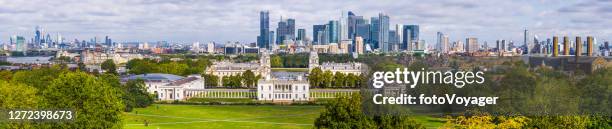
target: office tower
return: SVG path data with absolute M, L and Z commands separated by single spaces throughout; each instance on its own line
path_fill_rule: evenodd
M 356 16 L 353 12 L 349 11 L 348 14 L 348 20 L 347 22 L 348 26 L 348 30 L 347 28 L 349 39 L 355 39 L 353 38 L 357 36 L 357 30 L 359 25 L 367 24 L 365 18 L 364 20 L 363 16 Z M 364 40 L 365 42 L 367 37 L 365 37 L 361 36 Z
M 296 40 L 301 41 L 305 41 L 306 39 L 305 40 L 306 36 L 306 30 L 304 29 L 298 29 L 298 32 Z
M 273 31 L 269 31 L 268 38 L 268 43 L 266 44 L 266 48 L 271 49 L 275 42 L 275 32 Z
M 575 40 L 575 56 L 581 56 L 582 54 L 582 49 L 583 43 L 582 45 L 581 37 L 579 36 L 577 36 Z
M 442 40 L 442 51 L 443 53 L 447 53 L 451 50 L 449 50 L 450 48 L 449 43 L 449 39 L 448 35 L 443 35 Z M 486 43 L 485 44 L 486 46 Z
M 397 41 L 395 42 L 398 46 L 398 48 L 399 50 L 403 50 L 401 46 L 403 42 L 403 26 L 405 25 L 401 24 L 396 24 L 395 29 L 396 34 L 395 36 L 397 37 Z
M 320 33 L 324 32 L 326 27 L 324 26 L 326 25 L 313 25 L 313 44 L 321 44 L 319 37 L 320 37 L 319 34 Z
M 379 48 L 379 44 L 380 26 L 379 17 L 371 17 L 370 23 L 371 21 L 370 28 L 370 42 L 366 42 L 371 46 L 372 49 L 377 49 Z
M 41 40 L 42 32 L 40 26 L 36 26 L 35 31 L 35 33 L 34 44 L 38 46 L 41 46 Z
M 437 32 L 436 37 L 436 39 L 435 50 L 439 52 L 442 52 L 442 39 L 444 36 L 445 35 L 441 32 Z
M 338 27 L 339 22 L 334 20 L 331 21 L 330 20 L 327 26 L 327 30 L 326 30 L 328 34 L 328 42 L 331 43 L 339 43 L 339 25 Z
M 357 52 L 359 54 L 363 54 L 364 52 L 364 41 L 362 37 L 358 36 L 356 37 L 355 38 L 355 52 Z
M 473 52 L 477 52 L 479 48 L 477 47 L 479 47 L 478 43 L 477 38 L 473 37 L 469 37 L 471 38 L 466 38 L 466 43 L 465 47 L 467 48 L 465 48 L 466 52 L 473 53 Z
M 269 44 L 271 39 L 269 33 L 270 35 L 269 24 L 269 12 L 267 11 L 261 11 L 260 14 L 260 34 L 258 37 L 257 45 L 259 48 L 263 48 L 270 49 Z
M 356 20 L 357 24 L 356 22 L 354 33 L 355 33 L 354 36 L 356 37 L 358 36 L 362 38 L 364 43 L 366 43 L 370 42 L 370 30 L 371 32 L 370 24 L 367 23 L 367 20 L 363 19 L 360 19 Z
M 12 44 L 16 45 L 14 47 L 14 51 L 26 53 L 27 49 L 27 44 L 25 42 L 25 38 L 22 36 L 13 36 L 13 38 L 12 38 L 14 43 Z
M 419 26 L 417 25 L 405 25 L 403 28 L 403 45 L 401 46 L 406 46 L 405 50 L 410 50 L 413 48 L 412 46 L 415 42 L 419 40 Z
M 552 51 L 552 55 L 553 57 L 557 57 L 559 52 L 558 42 L 558 38 L 557 36 L 553 36 Z
M 593 53 L 593 46 L 594 38 L 591 36 L 587 36 L 587 55 L 585 56 L 594 56 Z
M 396 34 L 397 36 L 396 31 L 392 30 L 390 30 L 388 34 L 388 38 L 389 36 L 387 47 L 388 47 L 388 51 L 397 51 L 396 43 L 398 40 Z
M 340 43 L 340 41 L 345 41 L 349 39 L 348 30 L 348 20 L 345 14 L 343 13 L 341 13 L 341 19 L 340 17 L 338 26 L 339 30 L 339 42 L 337 43 Z
M 570 55 L 570 43 L 569 43 L 570 41 L 568 36 L 564 36 L 563 39 L 563 49 L 564 47 L 563 55 Z
M 282 43 L 286 40 L 294 40 L 295 34 L 295 20 L 293 19 L 289 19 L 283 20 L 281 16 L 280 22 L 279 20 L 276 33 L 276 44 L 284 44 Z
M 379 13 L 378 20 L 379 24 L 378 35 L 378 46 L 381 50 L 383 52 L 387 52 L 390 50 L 389 45 L 389 16 L 385 14 Z
M 529 36 L 528 31 L 526 28 L 524 31 L 524 45 L 526 49 L 528 55 L 529 53 L 530 55 L 529 51 L 530 45 L 529 47 L 528 34 Z

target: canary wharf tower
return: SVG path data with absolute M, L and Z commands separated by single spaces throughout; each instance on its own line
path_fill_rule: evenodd
M 260 48 L 265 48 L 269 49 L 270 47 L 270 41 L 269 18 L 269 12 L 267 11 L 261 11 L 260 14 L 260 34 L 257 38 L 257 46 Z

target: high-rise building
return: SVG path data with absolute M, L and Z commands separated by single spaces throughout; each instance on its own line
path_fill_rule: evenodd
M 390 20 L 388 15 L 380 13 L 379 14 L 379 26 L 378 44 L 380 45 L 378 45 L 382 52 L 387 52 L 390 50 L 389 46 L 389 24 Z
M 388 36 L 389 36 L 388 43 L 387 45 L 389 50 L 387 51 L 398 51 L 397 41 L 398 41 L 396 31 L 392 30 L 390 30 Z
M 403 50 L 401 46 L 403 43 L 403 26 L 405 25 L 401 24 L 396 24 L 395 29 L 396 34 L 395 36 L 397 37 L 397 41 L 395 42 L 398 47 L 398 50 Z
M 441 32 L 437 32 L 436 37 L 436 41 L 435 50 L 439 52 L 442 52 L 443 51 L 442 44 L 442 39 L 444 36 L 445 35 Z
M 557 57 L 559 52 L 558 42 L 558 38 L 557 36 L 553 36 L 552 50 L 553 48 L 552 55 L 553 57 Z
M 304 29 L 298 29 L 298 32 L 296 40 L 303 41 L 307 40 L 305 39 L 306 37 L 306 30 Z
M 368 24 L 366 23 L 365 22 L 365 18 L 364 20 L 363 16 L 356 16 L 353 12 L 349 11 L 348 14 L 348 20 L 347 22 L 348 26 L 348 30 L 347 28 L 349 39 L 354 39 L 355 36 L 356 38 L 357 33 L 357 29 L 359 24 Z M 361 38 L 367 38 L 365 37 L 361 36 L 363 37 Z
M 313 25 L 313 44 L 322 44 L 321 39 L 318 37 L 321 37 L 319 33 L 323 33 L 325 31 L 326 25 Z
M 563 49 L 564 47 L 563 55 L 570 55 L 570 41 L 568 36 L 564 36 L 563 39 Z
M 360 36 L 356 36 L 358 37 L 355 37 L 355 52 L 358 54 L 363 54 L 364 52 L 364 42 L 363 38 L 360 37 Z
M 338 43 L 342 42 L 340 41 L 345 41 L 349 39 L 348 28 L 348 20 L 345 14 L 343 13 L 341 13 L 341 19 L 340 17 L 338 26 L 339 30 L 339 41 Z
M 281 44 L 286 40 L 294 40 L 295 38 L 295 20 L 293 19 L 289 19 L 283 20 L 281 16 L 280 22 L 279 20 L 276 33 L 276 44 Z
M 42 34 L 43 36 L 40 26 L 36 26 L 35 31 L 35 33 L 34 44 L 38 46 L 41 46 Z
M 580 36 L 576 36 L 575 43 L 575 56 L 581 56 L 582 54 L 582 48 L 583 44 L 582 43 L 581 38 Z
M 371 21 L 370 28 L 370 35 L 369 42 L 366 43 L 373 49 L 378 49 L 379 47 L 380 24 L 379 17 L 371 17 L 370 23 Z
M 594 56 L 593 53 L 594 51 L 593 50 L 594 38 L 591 36 L 587 36 L 587 56 Z
M 27 50 L 27 44 L 25 42 L 25 38 L 22 36 L 13 36 L 14 45 L 15 45 L 14 51 L 21 52 L 23 52 L 25 54 Z
M 358 19 L 356 24 L 355 31 L 355 37 L 359 36 L 360 37 L 362 38 L 364 43 L 366 43 L 370 42 L 370 30 L 371 32 L 370 24 L 367 23 L 367 20 L 363 19 Z
M 327 26 L 327 30 L 326 30 L 328 34 L 328 42 L 331 43 L 339 43 L 339 25 L 338 27 L 339 22 L 334 20 L 331 21 L 330 20 Z
M 442 40 L 442 52 L 444 53 L 448 53 L 450 50 L 449 39 L 448 35 L 443 35 Z
M 528 54 L 529 54 L 529 50 L 530 48 L 528 39 L 529 33 L 528 35 L 528 31 L 526 28 L 524 31 L 524 45 L 526 49 L 527 53 Z
M 478 39 L 474 37 L 469 37 L 471 38 L 466 38 L 466 40 L 465 51 L 469 53 L 477 52 L 479 49 Z
M 260 14 L 260 34 L 258 37 L 257 47 L 262 48 L 270 49 L 269 43 L 270 45 L 270 39 L 272 39 L 271 35 L 270 37 L 269 20 L 269 12 L 267 11 L 261 11 Z
M 413 47 L 412 47 L 415 42 L 419 40 L 419 26 L 417 25 L 404 25 L 403 30 L 403 43 L 402 47 L 404 47 L 404 50 L 412 50 Z

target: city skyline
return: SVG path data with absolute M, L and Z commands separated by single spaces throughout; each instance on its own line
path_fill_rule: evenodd
M 497 39 L 512 40 L 522 46 L 524 28 L 528 29 L 531 36 L 537 35 L 546 38 L 554 36 L 585 36 L 592 35 L 600 41 L 608 41 L 612 31 L 608 29 L 602 29 L 611 27 L 606 21 L 612 20 L 612 1 L 574 1 L 562 2 L 541 0 L 539 1 L 466 1 L 461 2 L 449 1 L 422 2 L 414 1 L 364 1 L 347 3 L 347 1 L 295 1 L 291 2 L 261 1 L 174 1 L 170 2 L 158 1 L 117 1 L 113 2 L 95 1 L 82 2 L 58 1 L 27 2 L 19 1 L 0 1 L 0 18 L 5 19 L 0 22 L 0 42 L 8 42 L 10 36 L 15 35 L 24 36 L 28 42 L 34 35 L 34 27 L 39 26 L 44 27 L 44 32 L 54 37 L 59 33 L 69 41 L 76 39 L 87 40 L 95 36 L 102 38 L 108 35 L 118 42 L 135 41 L 209 42 L 225 43 L 227 41 L 237 41 L 245 43 L 256 42 L 259 34 L 259 11 L 266 10 L 270 11 L 270 30 L 275 30 L 280 17 L 295 19 L 295 29 L 306 29 L 306 36 L 312 39 L 312 26 L 339 19 L 342 13 L 350 11 L 367 19 L 378 16 L 379 12 L 386 14 L 390 17 L 390 26 L 397 24 L 416 24 L 420 26 L 421 36 L 431 47 L 436 41 L 436 32 L 442 32 L 450 38 L 451 42 L 464 40 L 469 37 L 477 37 L 480 43 L 486 41 L 490 44 Z

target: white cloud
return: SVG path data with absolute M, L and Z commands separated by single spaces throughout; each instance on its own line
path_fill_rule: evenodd
M 58 1 L 35 0 L 31 1 L 0 0 L 0 34 L 0 42 L 12 35 L 23 35 L 27 37 L 32 37 L 35 25 L 40 25 L 44 27 L 46 32 L 53 34 L 60 33 L 66 37 L 86 40 L 94 36 L 102 37 L 108 35 L 118 41 L 152 41 L 161 40 L 190 42 L 195 41 L 205 42 L 212 41 L 220 42 L 231 41 L 254 42 L 258 34 L 260 10 L 271 10 L 271 27 L 275 28 L 277 22 L 281 16 L 296 19 L 297 28 L 307 28 L 309 35 L 313 24 L 322 24 L 331 19 L 336 19 L 340 17 L 341 11 L 352 11 L 367 18 L 375 16 L 380 12 L 387 13 L 391 18 L 391 24 L 418 24 L 423 27 L 421 38 L 433 43 L 435 32 L 440 31 L 450 35 L 452 40 L 463 40 L 469 36 L 474 36 L 484 40 L 505 39 L 522 40 L 521 30 L 526 27 L 534 33 L 544 37 L 555 34 L 560 35 L 588 34 L 607 39 L 612 32 L 607 21 L 612 20 L 612 11 L 610 2 L 604 1 L 571 1 L 567 2 L 549 1 L 531 1 L 527 0 L 519 1 L 482 1 L 474 0 L 452 1 L 419 1 L 415 0 L 403 1 L 377 1 L 373 0 L 357 1 L 342 0 L 338 1 L 321 0 L 297 1 L 249 0 L 216 0 L 208 1 L 186 0 L 173 1 L 157 0 L 137 0 L 133 1 L 115 0 L 94 0 L 82 1 L 76 0 Z

